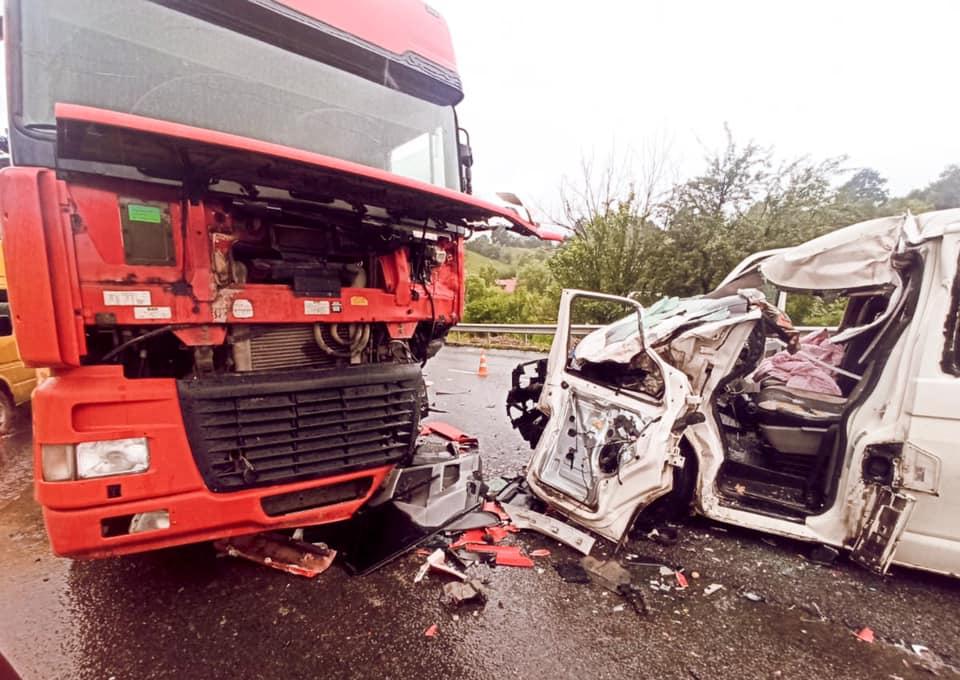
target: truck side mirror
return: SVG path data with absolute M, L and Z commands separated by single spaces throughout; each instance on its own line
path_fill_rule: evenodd
M 458 154 L 461 171 L 461 184 L 463 192 L 468 194 L 472 194 L 472 168 L 474 161 L 469 133 L 463 128 L 458 128 Z

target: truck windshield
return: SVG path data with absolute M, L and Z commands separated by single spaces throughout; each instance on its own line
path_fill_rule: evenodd
M 146 0 L 46 0 L 21 3 L 22 81 L 21 125 L 29 129 L 47 129 L 54 125 L 54 103 L 86 105 L 222 131 L 333 156 L 449 188 L 459 189 L 455 118 L 452 107 L 434 104 L 353 74 Z

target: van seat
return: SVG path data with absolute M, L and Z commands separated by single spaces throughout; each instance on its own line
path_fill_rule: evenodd
M 846 398 L 787 387 L 782 384 L 766 384 L 756 397 L 758 423 L 763 436 L 772 447 L 781 453 L 796 455 L 816 455 L 823 437 L 831 425 L 839 422 L 846 404 Z

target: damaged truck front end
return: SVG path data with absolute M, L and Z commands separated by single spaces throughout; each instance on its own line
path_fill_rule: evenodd
M 426 400 L 421 368 L 439 349 L 464 308 L 464 238 L 495 223 L 529 235 L 538 230 L 514 212 L 469 196 L 472 155 L 455 117 L 462 94 L 446 24 L 421 2 L 242 2 L 158 0 L 52 0 L 42 3 L 10 1 L 5 18 L 13 165 L 0 173 L 3 241 L 16 332 L 26 364 L 52 369 L 34 400 L 35 491 L 55 553 L 73 557 L 104 557 L 266 530 L 343 521 L 372 499 L 397 465 L 411 462 Z
M 512 420 L 534 449 L 526 474 L 532 490 L 558 512 L 612 541 L 621 541 L 640 516 L 659 517 L 692 511 L 726 523 L 850 550 L 852 560 L 881 573 L 894 562 L 943 573 L 960 573 L 960 532 L 947 518 L 960 507 L 960 464 L 954 443 L 960 435 L 960 414 L 945 405 L 960 399 L 960 381 L 949 360 L 957 348 L 959 210 L 874 220 L 842 229 L 799 246 L 748 259 L 711 294 L 689 299 L 666 298 L 643 310 L 632 300 L 576 291 L 563 292 L 556 334 L 548 359 L 517 372 L 508 405 Z M 779 296 L 805 294 L 843 301 L 839 328 L 800 332 L 763 292 Z M 630 312 L 576 342 L 570 332 L 571 306 L 578 298 L 623 305 Z

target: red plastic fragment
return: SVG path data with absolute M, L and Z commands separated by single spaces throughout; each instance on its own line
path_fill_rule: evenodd
M 428 627 L 424 633 L 426 637 L 432 638 L 436 637 L 438 632 L 438 628 L 437 624 L 433 624 Z
M 485 512 L 489 512 L 497 515 L 501 521 L 509 522 L 511 518 L 502 508 L 498 502 L 494 501 L 486 501 L 481 508 Z
M 675 575 L 678 586 L 678 588 L 683 589 L 688 587 L 688 582 L 686 576 L 682 572 L 678 571 L 674 573 Z
M 858 639 L 865 642 L 869 643 L 873 643 L 875 640 L 875 636 L 874 631 L 868 627 L 864 627 L 855 634 Z
M 450 546 L 450 548 L 458 548 L 470 543 L 484 543 L 486 534 L 484 529 L 471 529 L 466 531 L 455 541 Z
M 485 530 L 487 536 L 491 539 L 493 543 L 499 543 L 511 533 L 508 528 L 501 526 L 495 526 L 489 527 Z
M 551 554 L 550 550 L 546 549 L 535 549 L 529 554 L 533 557 L 549 557 Z
M 491 545 L 482 543 L 472 544 L 466 544 L 465 549 L 472 552 L 485 553 L 495 553 L 495 563 L 499 566 L 512 566 L 526 568 L 532 568 L 534 564 L 533 560 L 522 552 L 518 546 L 509 546 Z
M 465 446 L 477 446 L 478 442 L 477 438 L 467 434 L 455 427 L 447 423 L 440 421 L 434 421 L 424 424 L 420 433 L 423 437 L 431 434 L 435 434 L 443 438 Z

